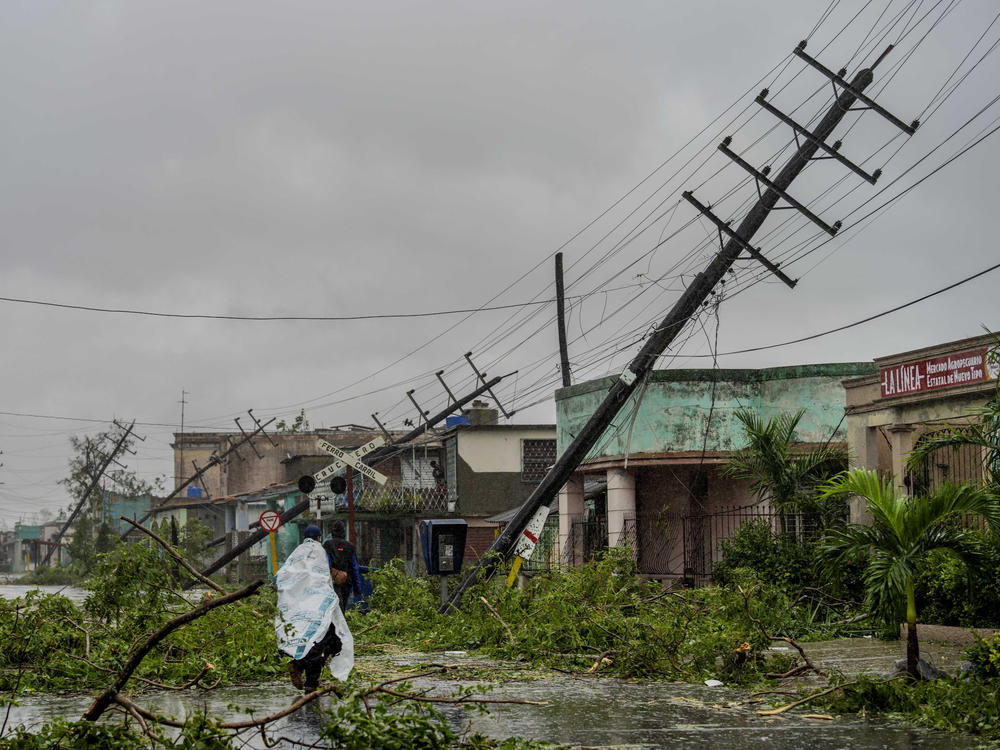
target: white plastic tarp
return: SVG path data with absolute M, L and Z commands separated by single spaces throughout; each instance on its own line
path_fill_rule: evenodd
M 302 659 L 317 641 L 323 638 L 331 625 L 343 644 L 341 652 L 329 660 L 328 667 L 337 680 L 346 680 L 354 665 L 354 649 L 353 638 L 339 605 L 339 598 L 332 584 L 327 553 L 319 542 L 308 538 L 292 552 L 277 573 L 278 610 L 275 619 L 275 632 L 279 650 L 293 659 Z

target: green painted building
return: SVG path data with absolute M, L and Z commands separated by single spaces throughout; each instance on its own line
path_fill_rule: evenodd
M 560 543 L 565 563 L 573 564 L 584 558 L 593 546 L 633 544 L 642 573 L 663 577 L 709 575 L 721 541 L 745 518 L 768 515 L 768 508 L 754 505 L 746 483 L 721 476 L 720 468 L 744 443 L 735 411 L 749 408 L 765 419 L 805 409 L 797 434 L 804 446 L 828 443 L 846 444 L 844 380 L 875 373 L 871 362 L 806 365 L 760 369 L 674 370 L 655 371 L 632 395 L 560 494 Z M 560 454 L 603 399 L 616 378 L 612 376 L 561 389 L 556 393 L 557 437 Z

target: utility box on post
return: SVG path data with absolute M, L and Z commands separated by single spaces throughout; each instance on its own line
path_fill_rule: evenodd
M 455 575 L 461 572 L 467 533 L 467 522 L 460 519 L 430 519 L 419 522 L 419 536 L 425 564 L 428 574 L 442 576 Z

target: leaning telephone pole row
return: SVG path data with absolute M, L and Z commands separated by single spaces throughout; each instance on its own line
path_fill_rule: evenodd
M 698 274 L 622 374 L 614 383 L 597 409 L 474 568 L 464 578 L 440 611 L 444 613 L 459 603 L 466 590 L 482 576 L 489 577 L 509 554 L 515 542 L 538 508 L 551 502 L 595 444 L 640 382 L 653 368 L 657 359 L 671 343 L 745 249 L 760 261 L 759 253 L 749 243 L 793 181 L 821 148 L 830 151 L 825 141 L 873 79 L 872 69 L 864 69 L 858 72 L 850 84 L 844 84 L 834 103 L 814 131 L 800 133 L 803 137 L 796 152 L 781 170 L 708 266 Z M 766 89 L 757 100 L 769 110 L 777 111 L 764 101 Z M 777 265 L 767 263 L 777 274 Z
M 399 445 L 407 443 L 425 432 L 454 412 L 489 390 L 511 374 L 498 376 L 486 381 L 478 388 L 434 415 L 428 417 L 424 423 L 387 445 L 383 446 L 361 459 L 366 465 L 373 466 L 395 455 Z M 268 532 L 263 529 L 259 528 L 246 539 L 221 556 L 201 572 L 207 576 L 217 571 L 240 554 L 267 536 Z M 279 514 L 283 525 L 308 509 L 310 501 L 307 497 Z
M 141 525 L 158 510 L 163 507 L 182 490 L 195 481 L 201 478 L 208 470 L 221 463 L 226 457 L 235 452 L 238 454 L 238 448 L 249 442 L 253 448 L 252 439 L 260 433 L 266 434 L 263 430 L 274 421 L 273 417 L 265 423 L 257 423 L 256 429 L 248 434 L 240 427 L 244 437 L 231 445 L 228 449 L 221 454 L 212 456 L 203 468 L 196 468 L 196 472 L 180 484 L 166 497 L 154 507 L 150 508 L 136 523 Z M 125 538 L 132 529 L 129 529 L 122 533 L 121 538 Z

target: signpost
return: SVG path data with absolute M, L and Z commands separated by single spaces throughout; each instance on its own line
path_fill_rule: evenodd
M 282 521 L 279 513 L 274 510 L 264 510 L 259 517 L 259 524 L 260 528 L 268 532 L 272 564 L 272 573 L 276 576 L 278 568 L 275 532 L 282 526 Z
M 357 543 L 354 526 L 354 503 L 352 473 L 356 471 L 380 485 L 385 485 L 389 478 L 360 461 L 362 458 L 385 444 L 385 437 L 378 437 L 349 453 L 322 439 L 318 440 L 318 447 L 325 452 L 335 457 L 336 461 L 312 475 L 313 482 L 311 486 L 302 484 L 304 478 L 299 481 L 300 489 L 306 489 L 310 490 L 319 482 L 341 471 L 346 469 L 346 490 L 348 498 L 348 533 L 349 541 L 353 544 Z
M 1000 356 L 997 349 L 989 349 L 985 347 L 881 368 L 880 375 L 881 398 L 904 395 L 953 386 L 968 385 L 997 378 L 1000 367 Z
M 537 545 L 538 540 L 551 509 L 544 504 L 534 514 L 518 539 L 513 550 L 515 558 L 506 582 L 506 587 L 511 587 L 524 561 L 530 559 Z
M 382 446 L 385 442 L 384 437 L 379 437 L 356 449 L 355 451 L 348 453 L 324 440 L 319 440 L 318 445 L 321 450 L 335 457 L 336 461 L 313 475 L 313 477 L 317 483 L 337 473 L 348 466 L 381 485 L 385 485 L 389 478 L 360 461 L 362 457 Z

